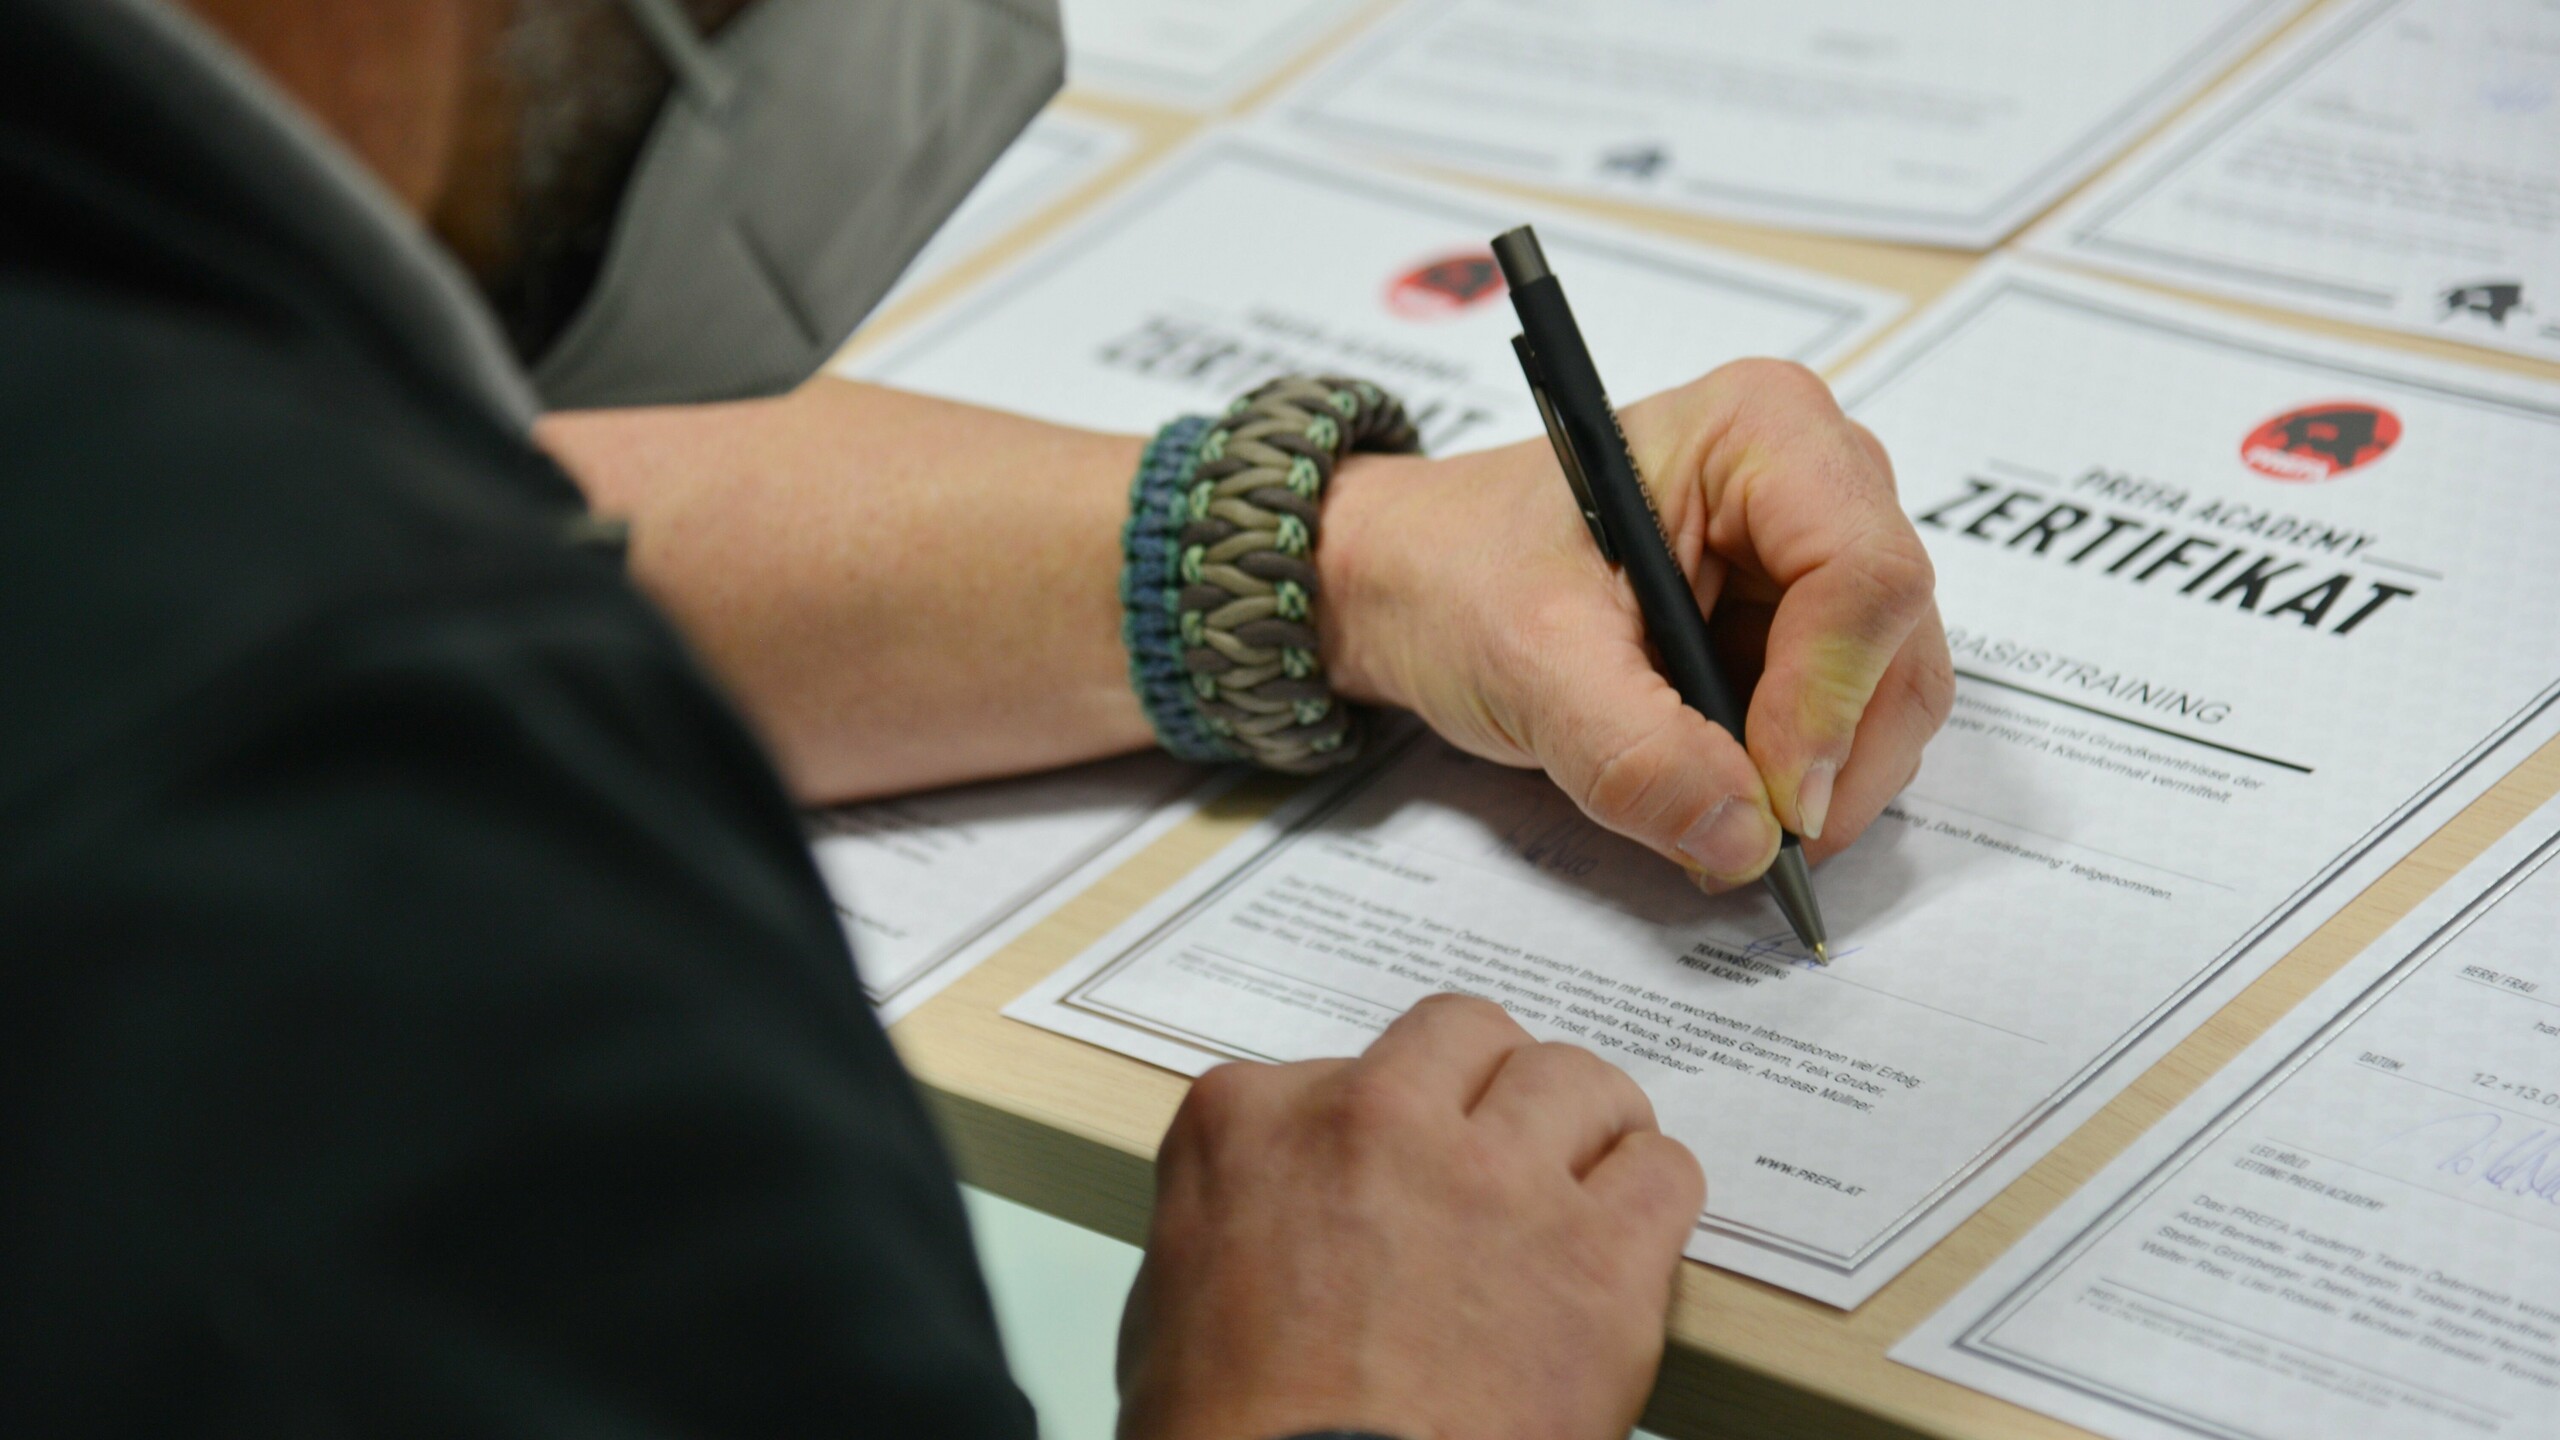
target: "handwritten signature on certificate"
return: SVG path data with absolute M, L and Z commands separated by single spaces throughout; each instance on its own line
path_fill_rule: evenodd
M 2416 1155 L 2433 1173 L 2454 1178 L 2468 1191 L 2484 1187 L 2503 1195 L 2560 1207 L 2560 1127 L 2518 1121 L 2503 1112 L 2482 1109 L 2437 1117 L 2396 1134 L 2367 1152 L 2377 1156 L 2386 1151 Z

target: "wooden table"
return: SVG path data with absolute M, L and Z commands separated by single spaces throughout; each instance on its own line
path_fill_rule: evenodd
M 2366 891 L 1999 1196 L 1857 1310 L 1848 1313 L 1697 1262 L 1684 1263 L 1670 1320 L 1670 1346 L 1646 1424 L 1669 1437 L 2068 1437 L 2088 1432 L 1890 1362 L 1885 1351 L 2113 1156 L 2392 923 L 2560 787 L 2560 741 L 2529 759 Z M 1284 793 L 1276 782 L 1250 786 L 1169 834 L 895 1027 L 892 1038 L 926 1088 L 970 1183 L 1133 1243 L 1144 1238 L 1155 1145 L 1185 1090 L 1183 1077 L 1001 1017 L 1000 1009 L 1237 835 Z M 1924 305 L 1979 262 L 1972 254 L 1809 236 L 1527 191 L 1540 201 L 1899 291 Z M 883 315 L 863 337 L 865 346 L 967 287 L 1006 257 L 1126 180 L 1203 123 L 1169 112 L 1070 93 L 1065 105 L 1127 125 L 1143 137 L 1135 155 L 1066 204 Z M 2560 381 L 2560 366 L 2225 302 L 2206 301 L 2282 324 Z M 1248 110 L 1288 75 L 1237 107 Z

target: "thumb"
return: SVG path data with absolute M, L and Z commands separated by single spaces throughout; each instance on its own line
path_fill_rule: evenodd
M 1575 650 L 1561 657 L 1539 693 L 1548 698 L 1532 741 L 1540 763 L 1592 821 L 1671 858 L 1716 890 L 1756 880 L 1774 857 L 1782 836 L 1759 772 L 1739 741 L 1684 703 L 1633 642 L 1622 641 Z

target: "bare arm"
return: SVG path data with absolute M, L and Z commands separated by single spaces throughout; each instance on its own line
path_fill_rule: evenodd
M 1885 453 L 1801 368 L 1745 361 L 1626 410 L 1626 431 L 1679 555 L 1723 632 L 1761 668 L 1746 747 L 1685 707 L 1649 663 L 1631 597 L 1588 542 L 1543 441 L 1440 460 L 1368 456 L 1339 468 L 1324 500 L 1317 611 L 1328 677 L 1349 698 L 1414 709 L 1452 743 L 1502 763 L 1543 768 L 1597 821 L 1652 847 L 1711 889 L 1746 882 L 1767 866 L 1783 819 L 1820 859 L 1852 842 L 1912 774 L 1953 687 L 1926 555 L 1900 509 Z M 1123 1329 L 1124 1430 L 1154 1440 L 1245 1440 L 1346 1423 L 1417 1435 L 1623 1436 L 1653 1374 L 1676 1256 L 1699 1207 L 1700 1174 L 1627 1077 L 1573 1046 L 1539 1044 L 1486 1003 L 1442 999 L 1398 1020 L 1363 1058 L 1215 1071 L 1196 1086 L 1161 1151 L 1153 1242 Z M 556 418 L 542 433 L 602 510 L 634 520 L 636 572 L 763 728 L 805 799 L 846 798 L 1067 763 L 1147 743 L 1119 639 L 1119 529 L 1141 444 L 831 379 L 771 403 Z
M 1629 595 L 1587 541 L 1543 441 L 1436 460 L 1365 455 L 1341 466 L 1326 494 L 1318 564 L 1322 651 L 1330 681 L 1350 700 L 1413 709 L 1451 742 L 1494 761 L 1546 769 L 1596 821 L 1651 847 L 1715 889 L 1751 881 L 1767 866 L 1784 822 L 1822 859 L 1853 841 L 1911 775 L 1953 689 L 1926 556 L 1900 508 L 1885 453 L 1800 366 L 1744 361 L 1627 409 L 1627 429 L 1682 559 L 1730 642 L 1767 665 L 1753 700 L 1748 748 L 1685 708 L 1648 661 Z M 602 511 L 633 520 L 636 573 L 763 730 L 802 799 L 829 802 L 1032 771 L 1144 747 L 1151 733 L 1129 686 L 1117 590 L 1128 484 L 1143 444 L 868 385 L 822 378 L 779 401 L 554 417 L 541 433 Z
M 1152 738 L 1130 687 L 1118 620 L 1119 533 L 1142 440 L 1084 432 L 881 387 L 823 378 L 775 401 L 552 416 L 539 439 L 576 477 L 597 510 L 633 521 L 635 574 L 764 731 L 797 794 L 809 801 L 843 800 L 1053 767 L 1142 747 Z

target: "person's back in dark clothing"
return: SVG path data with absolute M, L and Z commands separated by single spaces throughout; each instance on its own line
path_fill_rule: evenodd
M 27 1435 L 694 1434 L 1029 1435 L 1032 1420 L 1004 1367 L 945 1162 L 859 990 L 787 801 L 755 744 L 611 560 L 563 543 L 578 493 L 419 328 L 418 298 L 350 260 L 345 215 L 299 211 L 256 175 L 258 144 L 199 127 L 213 87 L 80 35 L 66 4 L 0 13 L 0 177 L 16 213 L 0 238 L 0 431 L 11 442 L 0 544 L 0 937 L 0 1174 L 0 1415 Z

